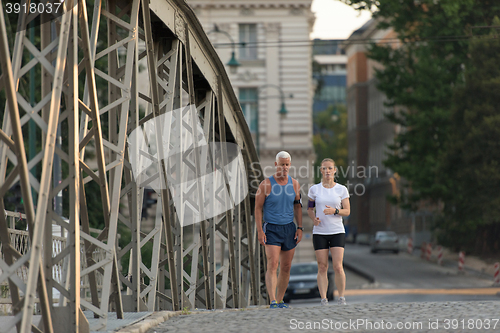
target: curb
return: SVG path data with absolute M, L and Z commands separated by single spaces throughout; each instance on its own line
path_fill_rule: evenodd
M 375 277 L 372 275 L 345 261 L 343 261 L 343 264 L 344 268 L 353 272 L 368 280 L 371 283 L 375 283 Z
M 137 323 L 118 330 L 117 333 L 145 333 L 151 328 L 156 326 L 173 317 L 180 315 L 183 311 L 162 311 L 158 312 L 155 312 L 151 315 Z
M 148 330 L 157 326 L 171 318 L 181 315 L 194 315 L 202 313 L 229 312 L 233 311 L 234 312 L 238 311 L 257 310 L 262 309 L 269 308 L 269 305 L 261 305 L 257 306 L 251 306 L 247 308 L 229 309 L 202 310 L 191 310 L 183 314 L 183 311 L 165 311 L 155 312 L 146 318 L 130 326 L 124 327 L 115 333 L 146 333 Z
M 484 279 L 489 280 L 493 280 L 493 276 L 490 274 L 479 270 L 467 265 L 464 265 L 464 273 L 474 274 L 475 275 Z M 460 274 L 458 270 L 458 260 L 446 259 L 443 258 L 443 264 L 441 267 L 447 268 L 455 270 L 458 274 Z M 409 254 L 413 257 L 419 258 L 420 259 L 424 261 L 427 261 L 424 259 L 420 258 L 420 250 L 416 250 L 413 254 Z M 437 264 L 437 260 L 431 260 L 426 262 Z M 419 252 L 416 255 L 415 252 Z
M 466 265 L 464 265 L 464 271 L 470 274 L 474 274 L 484 279 L 489 279 L 493 280 L 493 276 L 485 272 L 478 270 Z M 443 267 L 447 267 L 451 268 L 455 267 L 458 273 L 458 266 L 455 260 L 445 259 L 443 261 Z

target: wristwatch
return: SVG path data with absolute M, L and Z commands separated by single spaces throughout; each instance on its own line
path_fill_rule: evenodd
M 339 210 L 337 207 L 335 210 L 334 216 L 335 215 L 339 214 Z
M 303 227 L 297 227 L 297 229 L 299 229 L 303 231 Z

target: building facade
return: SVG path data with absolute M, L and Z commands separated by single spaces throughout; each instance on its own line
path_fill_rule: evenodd
M 346 93 L 347 57 L 341 46 L 342 40 L 321 40 L 317 39 L 313 41 L 313 76 L 316 86 L 313 104 L 313 115 L 322 112 L 335 105 L 346 104 Z
M 387 195 L 397 195 L 400 181 L 399 176 L 384 166 L 383 161 L 386 157 L 387 145 L 391 143 L 400 128 L 386 119 L 384 115 L 392 110 L 385 105 L 387 101 L 386 95 L 376 88 L 375 69 L 381 66 L 367 57 L 368 40 L 381 40 L 397 37 L 392 30 L 381 30 L 376 27 L 378 22 L 372 19 L 359 29 L 353 33 L 345 43 L 345 47 L 347 58 L 347 99 L 348 121 L 348 150 L 350 165 L 349 179 L 351 196 L 351 211 L 350 224 L 357 227 L 358 233 L 374 234 L 377 230 L 393 230 L 400 234 L 408 234 L 412 232 L 411 216 L 392 204 L 387 199 Z
M 303 187 L 302 197 L 307 196 L 308 185 L 313 181 L 312 166 L 314 159 L 312 139 L 312 98 L 313 94 L 311 49 L 309 38 L 314 19 L 311 9 L 312 0 L 279 0 L 275 1 L 251 0 L 242 1 L 222 0 L 187 0 L 188 4 L 193 8 L 223 62 L 228 63 L 234 50 L 236 60 L 241 64 L 233 74 L 227 66 L 227 72 L 237 95 L 257 148 L 265 176 L 270 176 L 275 172 L 274 163 L 276 154 L 283 149 L 291 153 L 292 162 L 291 176 L 297 178 Z M 287 113 L 283 114 L 283 102 Z

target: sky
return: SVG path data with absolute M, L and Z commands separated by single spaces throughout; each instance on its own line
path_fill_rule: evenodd
M 312 5 L 312 10 L 316 16 L 316 20 L 310 38 L 331 39 L 345 39 L 349 37 L 351 33 L 359 28 L 370 19 L 371 15 L 368 11 L 364 11 L 360 14 L 351 7 L 337 0 L 313 0 Z

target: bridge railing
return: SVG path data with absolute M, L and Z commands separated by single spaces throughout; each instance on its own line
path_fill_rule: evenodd
M 20 254 L 24 255 L 30 250 L 31 244 L 29 234 L 25 227 L 26 221 L 26 217 L 23 213 L 6 211 L 7 220 L 10 228 L 8 229 L 12 247 Z M 10 314 L 12 301 L 10 298 L 10 291 L 8 281 L 3 281 L 0 285 L 0 315 L 5 314 Z M 58 255 L 67 247 L 67 238 L 55 235 L 57 229 L 61 230 L 53 220 L 52 251 L 53 257 Z M 53 263 L 52 272 L 52 277 L 55 282 L 64 284 L 66 280 L 67 269 L 63 260 L 57 263 Z M 88 276 L 84 276 L 81 281 L 81 297 L 89 301 L 91 300 L 90 291 L 90 284 Z M 25 284 L 27 282 L 29 268 L 23 265 L 15 271 L 17 275 Z M 104 251 L 99 248 L 95 248 L 92 254 L 94 261 L 98 262 L 104 259 L 105 255 Z M 81 240 L 81 256 L 80 265 L 81 271 L 88 267 L 85 259 L 85 251 L 84 242 Z M 55 289 L 53 289 L 52 303 L 59 303 L 59 292 Z M 97 285 L 99 291 L 102 285 L 102 274 L 96 274 Z M 1 240 L 0 243 L 0 258 L 5 259 L 2 251 Z M 102 231 L 97 229 L 91 229 L 95 233 L 99 233 Z M 39 303 L 39 299 L 35 299 L 35 303 Z M 0 276 L 2 271 L 0 267 Z M 36 313 L 38 307 L 35 310 Z

